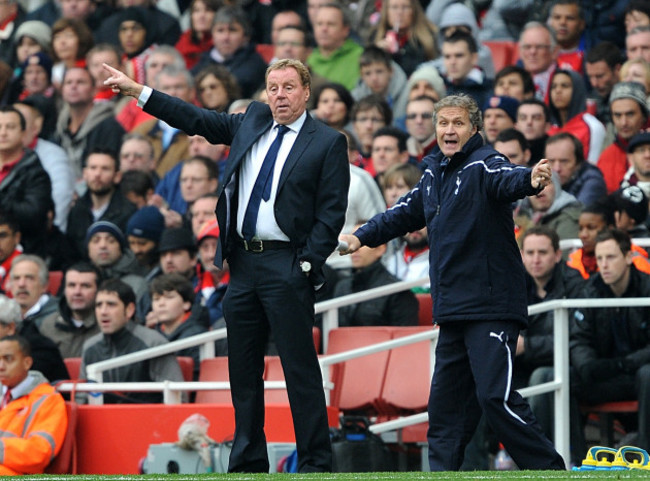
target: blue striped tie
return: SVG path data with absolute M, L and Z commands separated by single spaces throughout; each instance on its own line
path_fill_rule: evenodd
M 249 241 L 255 236 L 256 230 L 256 226 L 261 200 L 268 201 L 270 197 L 274 167 L 281 144 L 284 136 L 290 129 L 284 125 L 277 125 L 278 133 L 275 139 L 271 145 L 265 157 L 252 191 L 245 213 L 242 228 L 242 233 L 245 239 Z

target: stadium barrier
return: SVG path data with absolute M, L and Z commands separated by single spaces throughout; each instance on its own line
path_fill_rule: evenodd
M 650 306 L 650 298 L 632 298 L 628 299 L 570 299 L 549 301 L 529 307 L 529 315 L 554 311 L 554 381 L 518 390 L 524 397 L 553 392 L 555 397 L 555 447 L 569 466 L 570 458 L 569 432 L 569 333 L 568 310 L 575 308 L 586 308 Z M 98 393 L 112 391 L 163 391 L 165 404 L 181 403 L 181 394 L 186 391 L 229 389 L 229 383 L 219 382 L 200 383 L 196 382 L 186 383 L 165 381 L 160 383 L 102 383 L 102 372 L 132 363 L 171 353 L 188 347 L 199 346 L 201 359 L 214 357 L 214 340 L 226 338 L 226 328 L 206 333 L 87 366 L 88 383 L 63 383 L 58 386 L 61 391 L 81 391 Z M 325 353 L 330 330 L 338 327 L 338 309 L 343 306 L 380 297 L 426 284 L 429 280 L 425 278 L 414 281 L 400 282 L 316 304 L 316 313 L 323 313 L 323 341 Z M 319 358 L 323 371 L 324 387 L 329 403 L 329 393 L 332 388 L 329 371 L 331 365 L 362 356 L 428 339 L 432 341 L 432 367 L 437 330 L 432 330 L 370 346 Z M 427 421 L 427 412 L 374 424 L 370 429 L 377 434 L 395 431 Z M 284 381 L 265 381 L 265 389 L 286 389 Z M 579 240 L 560 241 L 563 249 L 579 247 Z M 650 239 L 633 239 L 634 243 L 641 246 L 650 246 Z M 102 404 L 102 396 L 90 396 L 90 404 Z

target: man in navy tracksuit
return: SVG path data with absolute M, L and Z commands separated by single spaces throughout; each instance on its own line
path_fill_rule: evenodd
M 512 366 L 519 330 L 526 327 L 527 313 L 524 269 L 515 239 L 511 205 L 513 201 L 537 193 L 550 182 L 551 172 L 548 161 L 543 160 L 531 169 L 510 164 L 505 157 L 484 144 L 481 134 L 482 120 L 478 106 L 472 98 L 464 95 L 447 96 L 436 104 L 433 117 L 438 143 L 432 154 L 425 158 L 426 170 L 417 186 L 384 213 L 377 215 L 351 235 L 340 236 L 349 246 L 343 254 L 351 253 L 363 245 L 374 247 L 398 236 L 427 227 L 430 246 L 430 274 L 434 318 L 441 328 L 436 353 L 436 365 L 429 398 L 429 462 L 432 471 L 458 470 L 463 462 L 464 451 L 483 412 L 493 430 L 521 469 L 566 469 L 563 460 L 542 432 L 527 404 L 519 394 L 511 389 Z

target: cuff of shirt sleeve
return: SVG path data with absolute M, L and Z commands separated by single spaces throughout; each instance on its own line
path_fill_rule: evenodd
M 147 86 L 143 86 L 143 88 L 137 100 L 137 106 L 141 108 L 143 108 L 146 103 L 152 94 L 153 90 L 152 88 Z

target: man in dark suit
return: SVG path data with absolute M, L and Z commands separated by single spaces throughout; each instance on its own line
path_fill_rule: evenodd
M 324 283 L 322 265 L 338 243 L 337 238 L 344 222 L 349 182 L 349 171 L 345 137 L 313 119 L 305 110 L 310 94 L 310 78 L 306 67 L 297 60 L 285 59 L 270 65 L 265 78 L 269 105 L 254 102 L 243 115 L 229 115 L 199 108 L 136 83 L 117 70 L 104 66 L 112 74 L 105 83 L 115 90 L 137 98 L 145 111 L 192 135 L 202 135 L 212 143 L 231 145 L 222 191 L 216 208 L 221 235 L 215 265 L 219 267 L 228 259 L 231 279 L 223 304 L 228 333 L 230 377 L 236 424 L 235 436 L 229 464 L 229 472 L 268 472 L 269 467 L 264 432 L 264 395 L 263 390 L 264 350 L 271 331 L 283 364 L 294 423 L 300 472 L 322 472 L 331 470 L 331 452 L 322 380 L 311 333 L 314 320 L 314 290 Z

